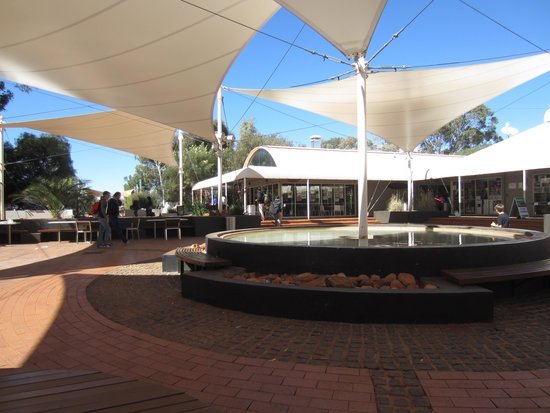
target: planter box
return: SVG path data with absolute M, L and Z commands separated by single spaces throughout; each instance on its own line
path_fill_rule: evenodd
M 431 218 L 438 217 L 446 217 L 449 215 L 448 212 L 442 211 L 374 211 L 374 218 L 383 223 L 422 223 L 426 221 Z

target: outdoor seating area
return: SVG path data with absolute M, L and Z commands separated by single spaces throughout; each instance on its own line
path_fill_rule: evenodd
M 10 244 L 15 243 L 32 243 L 52 241 L 91 242 L 96 240 L 100 224 L 94 219 L 86 218 L 84 219 L 23 219 L 0 222 L 0 243 Z M 226 217 L 165 216 L 167 217 L 121 217 L 120 221 L 127 238 L 139 240 L 143 237 L 149 237 L 156 238 L 160 236 L 166 240 L 173 237 L 180 239 L 185 236 L 202 236 L 211 232 L 222 231 L 228 229 Z M 248 228 L 259 227 L 261 223 L 259 216 L 243 216 L 235 219 L 236 228 Z

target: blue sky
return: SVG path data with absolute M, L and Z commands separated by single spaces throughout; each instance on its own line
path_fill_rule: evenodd
M 435 0 L 417 19 L 372 62 L 372 66 L 416 66 L 494 58 L 541 51 L 537 48 L 550 49 L 550 0 L 464 0 L 469 4 L 498 22 L 502 27 L 458 0 Z M 230 69 L 223 83 L 231 87 L 254 88 L 284 88 L 326 79 L 350 70 L 349 66 L 324 60 L 272 38 L 259 34 L 249 44 Z M 258 130 L 263 134 L 276 133 L 299 144 L 309 144 L 309 136 L 317 134 L 326 139 L 337 136 L 355 136 L 355 128 L 326 118 L 273 103 L 261 100 L 248 107 L 251 99 L 228 91 L 224 95 L 224 118 L 232 131 L 238 135 L 239 121 L 254 118 Z M 544 113 L 550 106 L 550 72 L 486 103 L 494 112 L 499 121 L 498 131 L 507 121 L 521 132 L 542 122 Z M 71 140 L 73 161 L 79 177 L 90 180 L 94 189 L 122 190 L 124 177 L 133 173 L 136 163 L 133 155 L 87 143 Z M 3 115 L 7 122 L 52 117 L 68 116 L 102 110 L 100 106 L 35 89 L 29 94 L 18 93 Z M 278 38 L 345 60 L 338 50 L 287 11 L 281 9 L 262 30 Z M 428 4 L 429 0 L 389 0 L 373 38 L 367 56 L 371 55 L 414 17 Z M 21 130 L 9 130 L 6 140 L 13 141 Z

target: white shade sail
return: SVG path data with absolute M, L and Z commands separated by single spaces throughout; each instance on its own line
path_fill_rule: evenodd
M 149 0 L 100 0 L 86 1 L 64 0 L 26 0 L 3 2 L 2 7 L 2 23 L 0 27 L 0 77 L 13 81 L 100 104 L 195 134 L 207 140 L 214 140 L 212 121 L 213 107 L 216 93 L 226 72 L 240 51 L 255 33 L 280 6 L 270 0 L 196 0 L 191 3 L 174 0 L 153 1 Z
M 132 153 L 147 158 L 156 160 L 169 165 L 177 166 L 172 148 L 174 129 L 168 126 L 123 112 L 112 111 L 84 115 L 51 119 L 2 124 L 2 128 L 27 128 L 61 136 L 65 136 Z
M 533 56 L 491 63 L 449 68 L 395 72 L 372 73 L 367 80 L 367 128 L 369 132 L 381 137 L 407 151 L 411 151 L 432 133 L 457 117 L 479 105 L 529 80 L 546 73 L 550 70 L 550 54 L 545 53 Z M 230 88 L 234 91 L 274 101 L 322 115 L 352 125 L 356 125 L 357 117 L 356 94 L 356 79 L 352 77 L 341 81 L 336 81 L 314 86 L 275 90 L 255 90 Z
M 372 36 L 381 14 L 386 4 L 386 0 L 347 0 L 343 2 L 331 0 L 275 0 L 293 13 L 322 35 L 345 55 L 349 57 L 363 53 L 367 50 Z

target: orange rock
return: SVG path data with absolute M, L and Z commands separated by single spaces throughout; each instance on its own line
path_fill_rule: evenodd
M 390 288 L 395 289 L 403 289 L 406 287 L 398 280 L 392 280 L 390 284 Z
M 371 281 L 376 282 L 374 281 L 379 281 L 381 278 L 381 276 L 377 274 L 374 274 L 370 276 Z
M 314 287 L 326 287 L 326 281 L 325 277 L 319 277 L 315 279 L 302 284 L 303 286 Z
M 412 274 L 402 272 L 404 273 L 399 273 L 398 277 L 397 277 L 400 282 L 405 285 L 414 285 L 416 284 L 416 280 L 414 276 Z
M 385 280 L 389 283 L 397 279 L 397 275 L 394 273 L 390 273 L 384 277 L 384 281 Z
M 424 287 L 424 289 L 438 289 L 438 286 L 434 284 L 430 283 L 427 283 Z
M 295 276 L 295 279 L 300 282 L 309 282 L 319 277 L 317 276 L 319 275 L 308 272 L 304 272 Z
M 355 288 L 355 281 L 346 277 L 335 276 L 331 276 L 326 280 L 327 286 L 329 286 L 335 288 Z

